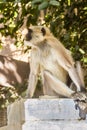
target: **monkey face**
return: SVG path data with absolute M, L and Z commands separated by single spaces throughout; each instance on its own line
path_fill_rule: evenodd
M 38 44 L 45 40 L 46 36 L 50 34 L 50 32 L 48 28 L 41 26 L 33 26 L 28 29 L 27 30 L 27 31 L 24 42 L 26 44 L 24 45 L 31 46 L 38 46 Z

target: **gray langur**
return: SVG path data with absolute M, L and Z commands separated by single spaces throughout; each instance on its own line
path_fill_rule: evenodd
M 80 64 L 78 63 L 75 67 L 75 63 L 71 55 L 71 54 L 63 45 L 58 39 L 53 36 L 53 35 L 47 27 L 39 26 L 33 26 L 29 28 L 25 31 L 24 45 L 31 46 L 31 56 L 30 69 L 29 82 L 27 92 L 27 96 L 29 97 L 33 97 L 35 91 L 38 78 L 37 78 L 39 73 L 40 74 L 42 79 L 43 89 L 44 95 L 48 95 L 52 96 L 59 95 L 63 97 L 71 97 L 72 94 L 76 91 L 76 92 L 85 91 L 85 87 L 83 77 L 80 75 L 82 74 Z M 67 83 L 68 75 L 72 81 L 75 85 L 75 91 L 72 89 L 70 87 Z

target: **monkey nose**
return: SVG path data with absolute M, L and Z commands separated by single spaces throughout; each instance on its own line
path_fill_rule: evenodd
M 28 41 L 30 41 L 32 38 L 31 33 L 28 32 L 26 35 L 26 36 L 25 40 Z

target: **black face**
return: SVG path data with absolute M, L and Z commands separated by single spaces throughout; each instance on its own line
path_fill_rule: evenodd
M 43 27 L 41 30 L 44 37 L 46 35 L 46 31 Z
M 33 33 L 32 29 L 28 29 L 28 33 L 26 35 L 26 41 L 30 41 L 32 38 L 32 31 Z

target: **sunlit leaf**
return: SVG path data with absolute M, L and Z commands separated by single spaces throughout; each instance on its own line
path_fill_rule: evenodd
M 19 15 L 18 14 L 17 12 L 14 12 L 14 16 L 15 18 Z
M 85 10 L 87 10 L 87 7 L 82 8 Z
M 80 48 L 79 50 L 81 54 L 85 54 L 85 51 L 84 50 Z
M 1 42 L 0 45 L 0 49 L 2 49 L 3 48 Z
M 59 6 L 61 4 L 59 2 L 55 0 L 51 0 L 49 3 L 51 5 L 55 6 Z
M 70 6 L 71 0 L 68 0 L 68 6 Z
M 84 63 L 87 63 L 87 57 L 84 57 L 83 60 Z

